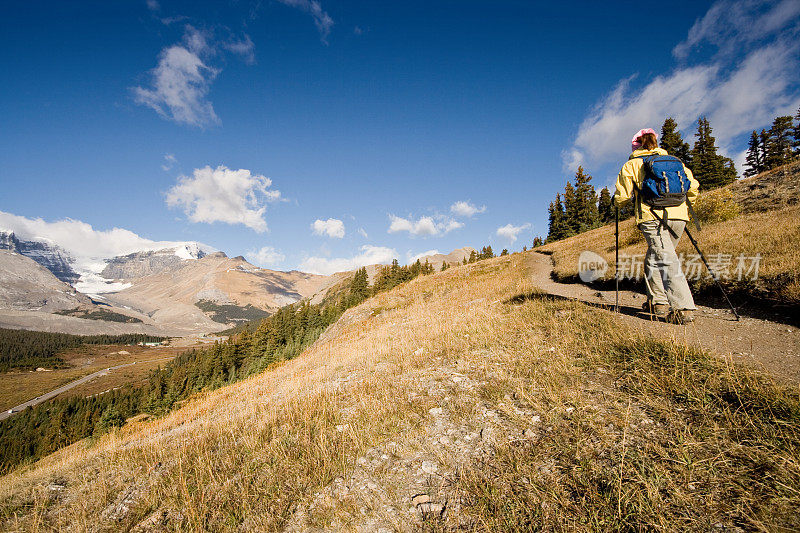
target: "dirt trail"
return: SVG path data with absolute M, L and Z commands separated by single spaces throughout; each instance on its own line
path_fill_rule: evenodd
M 628 290 L 620 290 L 620 320 L 658 336 L 696 345 L 765 371 L 780 381 L 800 385 L 800 328 L 757 318 L 743 317 L 737 322 L 730 311 L 698 305 L 695 322 L 685 326 L 647 320 L 636 316 L 645 300 L 645 294 Z M 553 296 L 582 301 L 590 305 L 614 308 L 615 294 L 613 290 L 598 290 L 580 283 L 558 283 L 551 278 L 552 262 L 548 255 L 530 252 L 526 257 L 526 271 L 534 285 Z

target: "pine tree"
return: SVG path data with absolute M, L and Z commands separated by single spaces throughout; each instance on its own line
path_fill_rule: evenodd
M 598 215 L 600 223 L 605 224 L 613 220 L 614 218 L 614 209 L 611 194 L 607 187 L 603 187 L 601 190 L 598 201 Z
M 555 202 L 551 202 L 549 209 L 549 229 L 547 239 L 548 242 L 552 242 L 564 238 L 567 232 L 566 228 L 564 207 L 563 206 L 560 194 L 557 194 Z
M 661 133 L 660 147 L 665 150 L 670 154 L 682 160 L 687 167 L 692 168 L 691 161 L 691 153 L 689 144 L 684 141 L 680 133 L 677 129 L 677 123 L 672 117 L 667 118 L 662 126 Z
M 544 245 L 541 237 L 538 236 L 534 238 L 533 243 L 533 248 Z
M 698 121 L 698 130 L 695 136 L 697 137 L 691 155 L 693 166 L 692 170 L 695 176 L 700 183 L 702 189 L 713 189 L 728 184 L 735 180 L 737 176 L 732 160 L 717 153 L 717 148 L 715 144 L 715 139 L 712 135 L 712 129 L 707 118 L 701 117 Z
M 579 232 L 580 223 L 579 220 L 579 204 L 575 190 L 571 182 L 567 181 L 565 186 L 563 199 L 564 205 L 564 219 L 565 237 L 573 235 Z
M 442 271 L 443 272 L 449 268 L 447 261 L 443 262 L 440 271 Z
M 596 192 L 594 188 L 591 184 L 592 177 L 584 173 L 582 166 L 579 166 L 575 176 L 575 191 L 577 210 L 576 218 L 577 224 L 576 234 L 597 227 L 599 221 L 598 208 L 598 200 Z
M 746 168 L 744 174 L 745 177 L 753 176 L 764 171 L 764 164 L 761 155 L 761 146 L 759 137 L 757 131 L 754 130 L 751 135 L 746 157 Z
M 505 256 L 509 255 L 509 253 L 508 249 L 504 249 L 506 248 L 502 249 L 500 256 Z
M 800 106 L 795 117 L 795 121 L 796 121 L 793 132 L 793 139 L 794 157 L 795 159 L 800 158 Z
M 779 116 L 774 119 L 773 124 L 769 131 L 769 142 L 766 157 L 766 166 L 770 169 L 781 166 L 792 160 L 793 156 L 792 141 L 793 125 L 791 116 Z
M 766 130 L 762 129 L 759 136 L 759 142 L 760 140 L 759 148 L 760 160 L 762 164 L 762 171 L 770 169 L 767 165 L 767 155 L 769 148 L 769 136 Z

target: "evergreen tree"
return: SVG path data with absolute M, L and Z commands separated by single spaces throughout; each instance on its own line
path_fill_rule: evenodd
M 764 163 L 761 156 L 761 145 L 758 133 L 754 130 L 751 135 L 746 157 L 746 168 L 744 174 L 745 177 L 753 176 L 764 171 Z
M 446 261 L 442 263 L 441 270 L 439 270 L 443 272 L 449 268 L 448 263 Z
M 800 158 L 800 106 L 794 118 L 796 122 L 794 127 L 793 134 L 793 138 L 794 158 Z
M 712 129 L 706 117 L 701 117 L 698 121 L 698 130 L 695 136 L 697 137 L 691 155 L 694 175 L 700 183 L 702 189 L 713 189 L 733 182 L 737 176 L 732 160 L 717 153 L 717 148 L 715 144 L 715 139 L 712 135 Z
M 766 160 L 766 164 L 767 168 L 772 169 L 785 164 L 792 160 L 793 156 L 793 141 L 792 136 L 793 125 L 791 116 L 779 116 L 774 119 L 773 124 L 769 131 L 769 144 L 767 145 Z
M 548 242 L 559 240 L 567 236 L 566 217 L 560 194 L 557 193 L 555 202 L 551 202 L 549 210 L 549 229 L 547 239 Z
M 504 249 L 506 248 L 502 249 L 500 256 L 505 256 L 509 255 L 509 253 L 508 249 Z
M 667 118 L 662 126 L 661 133 L 660 147 L 665 150 L 670 154 L 682 160 L 687 167 L 692 168 L 691 161 L 691 153 L 689 144 L 685 142 L 677 128 L 677 123 L 672 117 Z
M 601 190 L 598 201 L 598 215 L 600 223 L 605 224 L 614 220 L 614 209 L 611 194 L 607 187 L 603 187 Z
M 533 247 L 535 248 L 543 245 L 543 241 L 541 237 L 538 236 L 534 238 L 533 243 Z
M 767 153 L 769 149 L 769 136 L 766 130 L 762 129 L 759 136 L 760 145 L 759 146 L 760 160 L 762 164 L 762 171 L 770 169 L 767 165 Z
M 585 174 L 583 166 L 579 166 L 575 176 L 575 193 L 577 210 L 576 217 L 576 234 L 597 227 L 599 219 L 598 210 L 598 198 L 595 189 L 591 184 L 592 176 Z
M 580 224 L 579 219 L 579 204 L 574 187 L 568 180 L 565 186 L 563 199 L 564 203 L 564 223 L 565 233 L 564 238 L 578 233 Z

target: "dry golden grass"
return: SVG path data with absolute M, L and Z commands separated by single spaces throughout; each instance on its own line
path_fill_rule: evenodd
M 445 365 L 456 366 L 478 384 L 473 395 L 454 396 L 448 405 L 452 418 L 474 425 L 478 406 L 489 405 L 501 413 L 504 424 L 493 453 L 464 463 L 438 449 L 441 463 L 456 474 L 446 482 L 462 501 L 461 512 L 422 524 L 435 530 L 465 525 L 474 529 L 616 530 L 620 529 L 707 530 L 715 524 L 771 529 L 772 525 L 800 526 L 791 510 L 800 506 L 797 398 L 752 374 L 688 348 L 649 340 L 618 325 L 612 315 L 580 305 L 539 299 L 526 277 L 521 253 L 422 277 L 355 307 L 299 357 L 249 379 L 193 399 L 162 419 L 135 422 L 94 442 L 81 442 L 5 477 L 0 481 L 0 507 L 5 528 L 26 531 L 83 531 L 126 530 L 153 516 L 169 531 L 274 531 L 283 529 L 334 479 L 348 475 L 368 448 L 393 440 L 401 454 L 426 432 L 428 410 L 444 401 L 424 392 L 425 375 Z M 417 527 L 412 519 L 392 521 L 379 509 L 352 499 L 308 515 L 298 526 L 356 530 L 368 517 L 379 517 L 401 531 Z M 541 414 L 540 424 L 516 413 L 511 402 Z M 530 426 L 536 434 L 519 437 Z
M 704 225 L 701 232 L 697 232 L 693 226 L 689 227 L 705 255 L 710 259 L 717 254 L 730 254 L 734 268 L 741 253 L 746 257 L 761 256 L 758 280 L 752 283 L 747 277 L 741 282 L 731 279 L 723 280 L 728 289 L 743 296 L 759 298 L 796 306 L 800 303 L 800 205 L 769 211 L 745 213 L 733 219 Z M 591 250 L 602 256 L 613 266 L 615 250 L 614 224 L 611 224 L 536 249 L 542 252 L 552 254 L 555 276 L 561 281 L 574 281 L 578 279 L 578 257 L 583 250 Z M 620 255 L 643 255 L 647 248 L 633 220 L 629 219 L 620 223 Z M 678 247 L 678 253 L 688 256 L 697 254 L 687 236 L 683 236 Z M 699 290 L 711 290 L 713 282 L 703 267 L 704 277 L 692 284 Z M 614 276 L 613 267 L 606 272 L 605 280 L 612 280 Z

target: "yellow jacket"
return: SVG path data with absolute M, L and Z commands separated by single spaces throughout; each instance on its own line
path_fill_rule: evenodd
M 636 150 L 630 155 L 629 159 L 623 166 L 619 173 L 616 184 L 616 190 L 613 200 L 617 206 L 629 199 L 640 189 L 644 178 L 644 172 L 643 168 L 644 162 L 641 156 L 654 155 L 667 155 L 667 151 L 660 148 L 650 150 Z M 636 194 L 635 216 L 637 225 L 642 222 L 656 220 L 649 207 L 641 202 L 640 195 Z M 666 208 L 668 219 L 689 221 L 689 215 L 686 203 L 677 206 Z M 699 193 L 699 184 L 689 169 L 684 166 L 685 172 L 690 181 L 690 188 L 687 194 L 688 201 L 694 203 Z M 655 209 L 659 217 L 663 216 L 663 210 Z

